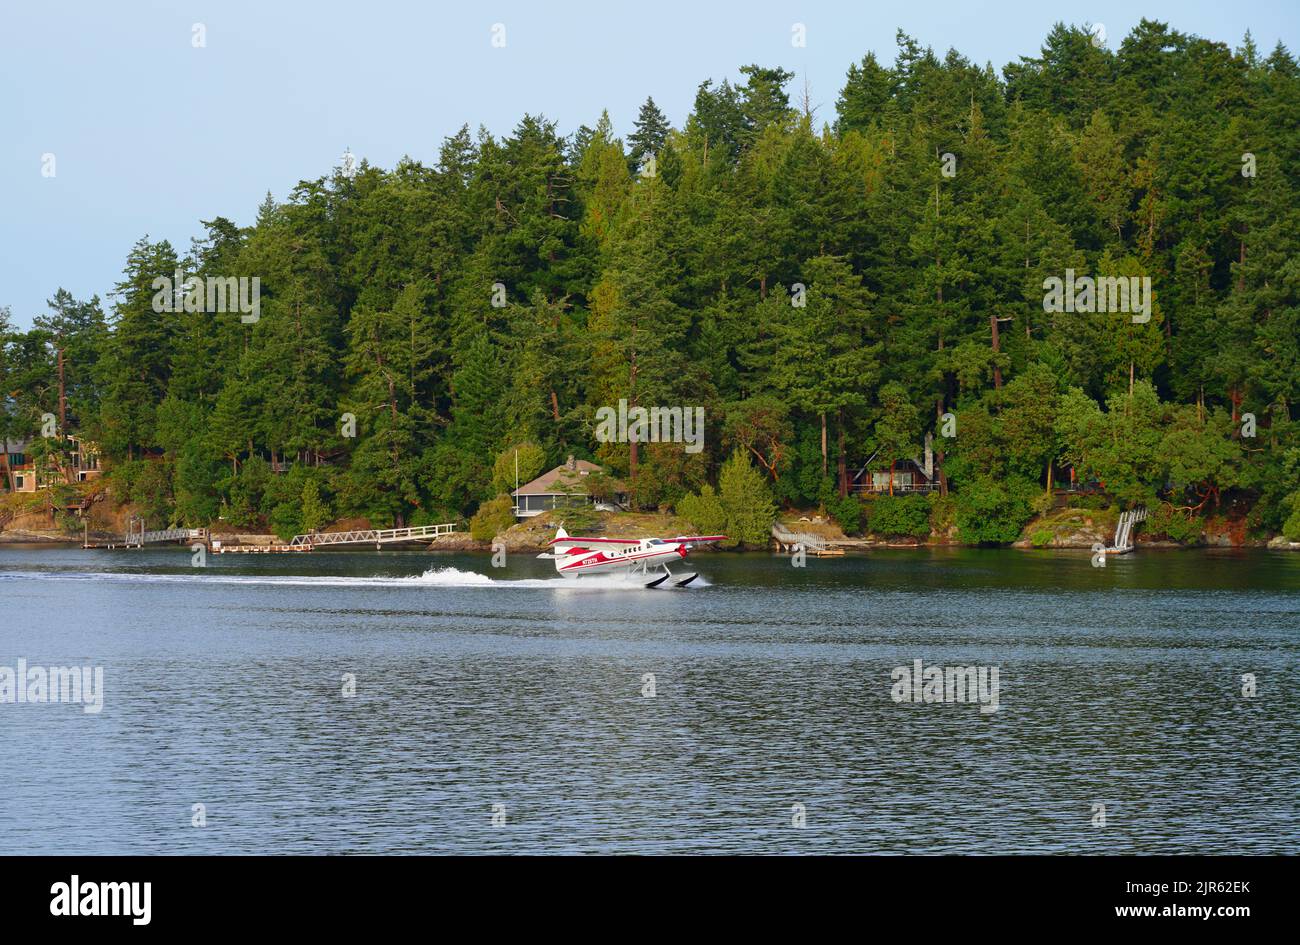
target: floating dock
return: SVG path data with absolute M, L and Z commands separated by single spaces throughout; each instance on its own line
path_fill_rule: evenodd
M 287 544 L 255 545 L 228 545 L 218 542 L 213 543 L 211 549 L 212 553 L 221 554 L 229 553 L 236 554 L 257 554 L 303 552 L 311 552 L 313 548 L 309 545 L 300 545 L 296 546 Z

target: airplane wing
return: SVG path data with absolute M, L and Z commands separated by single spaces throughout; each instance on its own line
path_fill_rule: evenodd
M 717 535 L 713 536 L 679 536 L 671 540 L 677 542 L 705 543 L 726 540 L 728 536 L 722 535 Z
M 547 543 L 551 546 L 559 548 L 578 547 L 634 547 L 640 545 L 642 539 L 621 539 L 597 537 L 577 537 L 567 536 L 557 537 Z

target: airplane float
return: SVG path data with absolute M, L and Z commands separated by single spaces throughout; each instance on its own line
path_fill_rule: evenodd
M 630 578 L 638 574 L 647 579 L 652 569 L 662 568 L 664 573 L 646 584 L 646 588 L 655 588 L 673 576 L 666 564 L 673 559 L 685 559 L 693 545 L 724 540 L 728 536 L 681 536 L 671 539 L 649 538 L 625 539 L 598 537 L 571 537 L 561 526 L 549 544 L 550 551 L 540 554 L 537 558 L 554 560 L 557 572 L 566 577 L 574 578 L 585 575 L 622 572 Z M 674 586 L 686 587 L 699 575 L 693 574 L 674 582 Z

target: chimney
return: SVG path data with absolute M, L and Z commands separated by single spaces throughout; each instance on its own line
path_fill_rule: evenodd
M 573 455 L 569 455 L 566 460 L 565 466 L 568 470 L 573 471 L 576 469 L 576 463 L 575 459 Z
M 924 472 L 927 480 L 933 480 L 933 442 L 932 433 L 927 432 L 925 436 L 924 447 Z

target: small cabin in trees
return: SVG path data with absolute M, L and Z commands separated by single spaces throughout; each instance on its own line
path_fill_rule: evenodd
M 626 490 L 622 483 L 611 479 L 600 481 L 603 488 L 595 490 L 608 495 L 593 495 L 589 486 L 592 481 L 588 477 L 601 476 L 605 470 L 596 464 L 569 456 L 565 464 L 558 466 L 511 492 L 514 503 L 513 512 L 518 519 L 530 518 L 548 510 L 586 506 L 605 511 L 622 510 L 626 504 Z
M 934 467 L 932 437 L 927 433 L 922 458 L 895 458 L 892 462 L 876 455 L 868 459 L 852 478 L 851 489 L 852 493 L 889 494 L 891 490 L 895 494 L 925 493 L 939 489 L 938 474 Z

